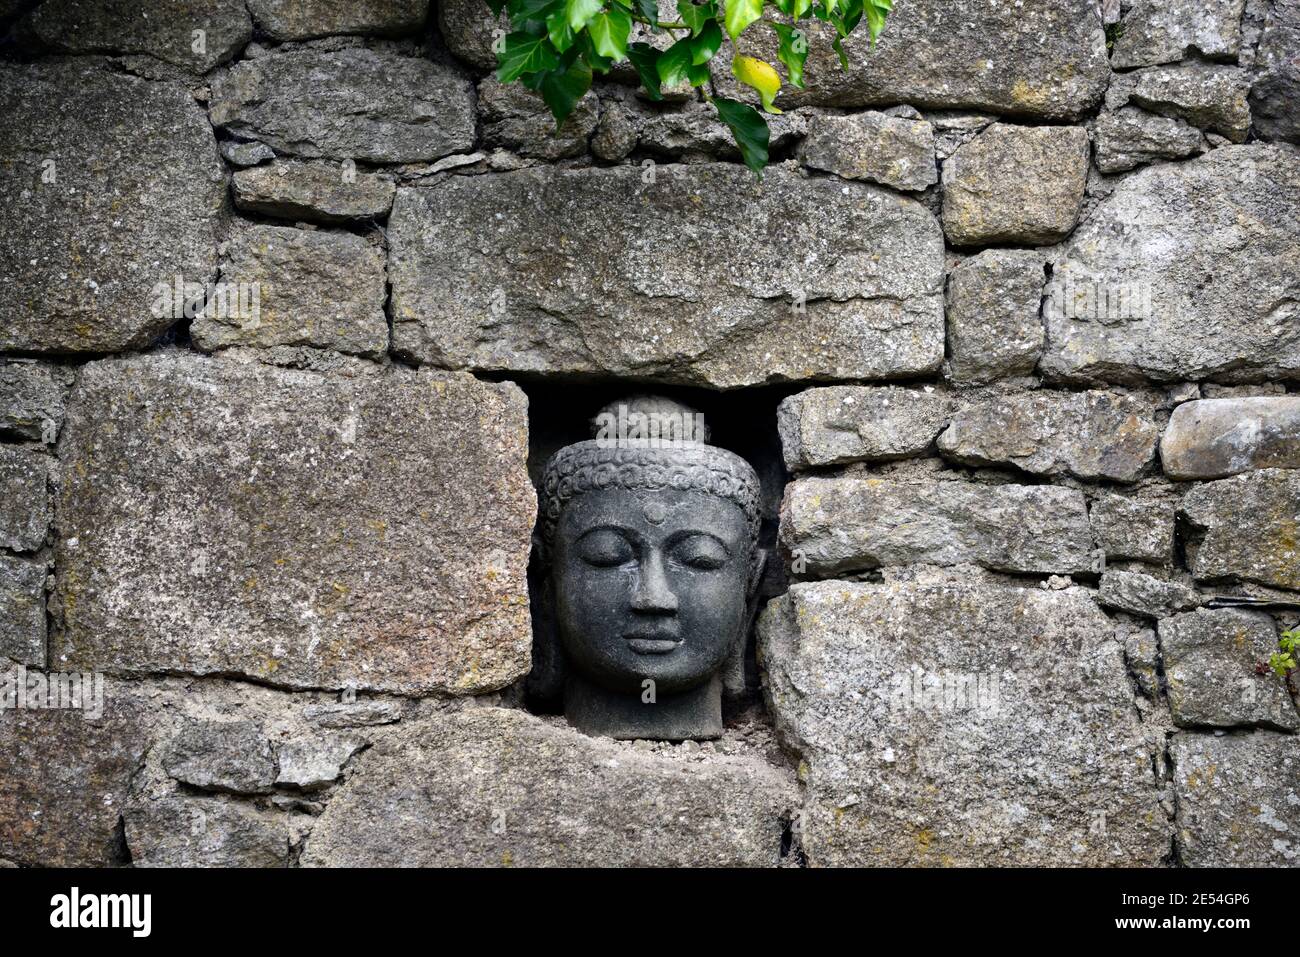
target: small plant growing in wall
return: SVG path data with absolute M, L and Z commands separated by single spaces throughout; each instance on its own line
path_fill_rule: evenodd
M 688 83 L 693 87 L 707 87 L 705 95 L 731 133 L 746 165 L 758 175 L 768 162 L 769 127 L 761 114 L 748 104 L 718 95 L 712 85 L 710 64 L 726 40 L 732 45 L 732 73 L 739 81 L 755 90 L 765 113 L 780 113 L 774 102 L 783 82 L 775 65 L 740 53 L 734 43 L 755 22 L 776 32 L 778 53 L 789 86 L 804 89 L 803 70 L 808 52 L 807 34 L 799 25 L 815 17 L 833 26 L 837 35 L 832 44 L 844 69 L 849 64 L 841 43 L 865 20 L 872 45 L 883 29 L 894 0 L 724 0 L 677 0 L 678 20 L 660 20 L 656 0 L 486 0 L 494 14 L 507 13 L 511 31 L 497 42 L 498 78 L 502 83 L 519 82 L 540 94 L 560 125 L 591 86 L 594 74 L 607 74 L 615 64 L 629 60 L 650 100 L 663 100 L 663 88 Z M 629 42 L 634 23 L 673 35 L 673 44 L 661 50 L 646 42 Z M 763 19 L 767 7 L 784 19 Z
M 1292 694 L 1298 694 L 1295 682 L 1295 675 L 1297 668 L 1297 658 L 1300 654 L 1300 627 L 1282 631 L 1278 641 L 1279 650 L 1271 655 L 1267 667 L 1286 681 L 1288 688 Z

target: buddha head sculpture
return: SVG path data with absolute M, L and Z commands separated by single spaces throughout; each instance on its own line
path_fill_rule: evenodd
M 764 556 L 758 545 L 760 485 L 752 467 L 734 453 L 709 445 L 701 416 L 669 399 L 634 397 L 607 407 L 596 417 L 597 438 L 564 447 L 546 464 L 541 492 L 540 543 L 543 633 L 557 645 L 550 650 L 552 682 L 561 683 L 566 718 L 578 729 L 593 735 L 673 740 L 714 738 L 722 733 L 721 701 L 724 672 L 736 669 L 752 617 Z

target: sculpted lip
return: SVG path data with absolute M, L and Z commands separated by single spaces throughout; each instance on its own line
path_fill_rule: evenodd
M 633 651 L 642 654 L 665 654 L 672 651 L 682 644 L 682 639 L 660 636 L 650 636 L 629 634 L 623 636 Z

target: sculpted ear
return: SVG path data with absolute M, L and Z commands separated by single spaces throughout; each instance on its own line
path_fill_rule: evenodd
M 768 549 L 756 547 L 752 550 L 746 595 L 751 600 L 756 593 L 761 582 L 769 553 Z

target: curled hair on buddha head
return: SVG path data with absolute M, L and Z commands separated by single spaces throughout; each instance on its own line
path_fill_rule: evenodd
M 657 492 L 707 496 L 732 503 L 742 514 L 749 547 L 746 600 L 754 604 L 767 552 L 759 546 L 761 489 L 757 473 L 747 461 L 730 451 L 707 444 L 711 434 L 702 415 L 679 402 L 659 396 L 635 395 L 607 404 L 591 420 L 593 438 L 560 448 L 545 465 L 539 491 L 539 519 L 534 540 L 536 563 L 532 572 L 541 578 L 533 590 L 535 627 L 534 668 L 527 681 L 530 693 L 541 698 L 554 698 L 562 688 L 567 668 L 566 657 L 555 626 L 551 574 L 557 535 L 566 507 L 578 497 L 604 490 L 625 490 L 652 496 Z M 744 691 L 743 660 L 747 627 L 722 672 L 725 691 L 732 695 Z
M 756 472 L 743 458 L 727 450 L 706 444 L 710 434 L 702 415 L 687 406 L 663 397 L 637 395 L 606 405 L 592 420 L 594 438 L 561 448 L 547 463 L 542 479 L 540 528 L 545 547 L 550 547 L 565 504 L 576 496 L 601 489 L 616 488 L 640 491 L 669 490 L 713 495 L 733 502 L 745 515 L 752 544 L 757 544 L 760 521 L 760 486 Z

